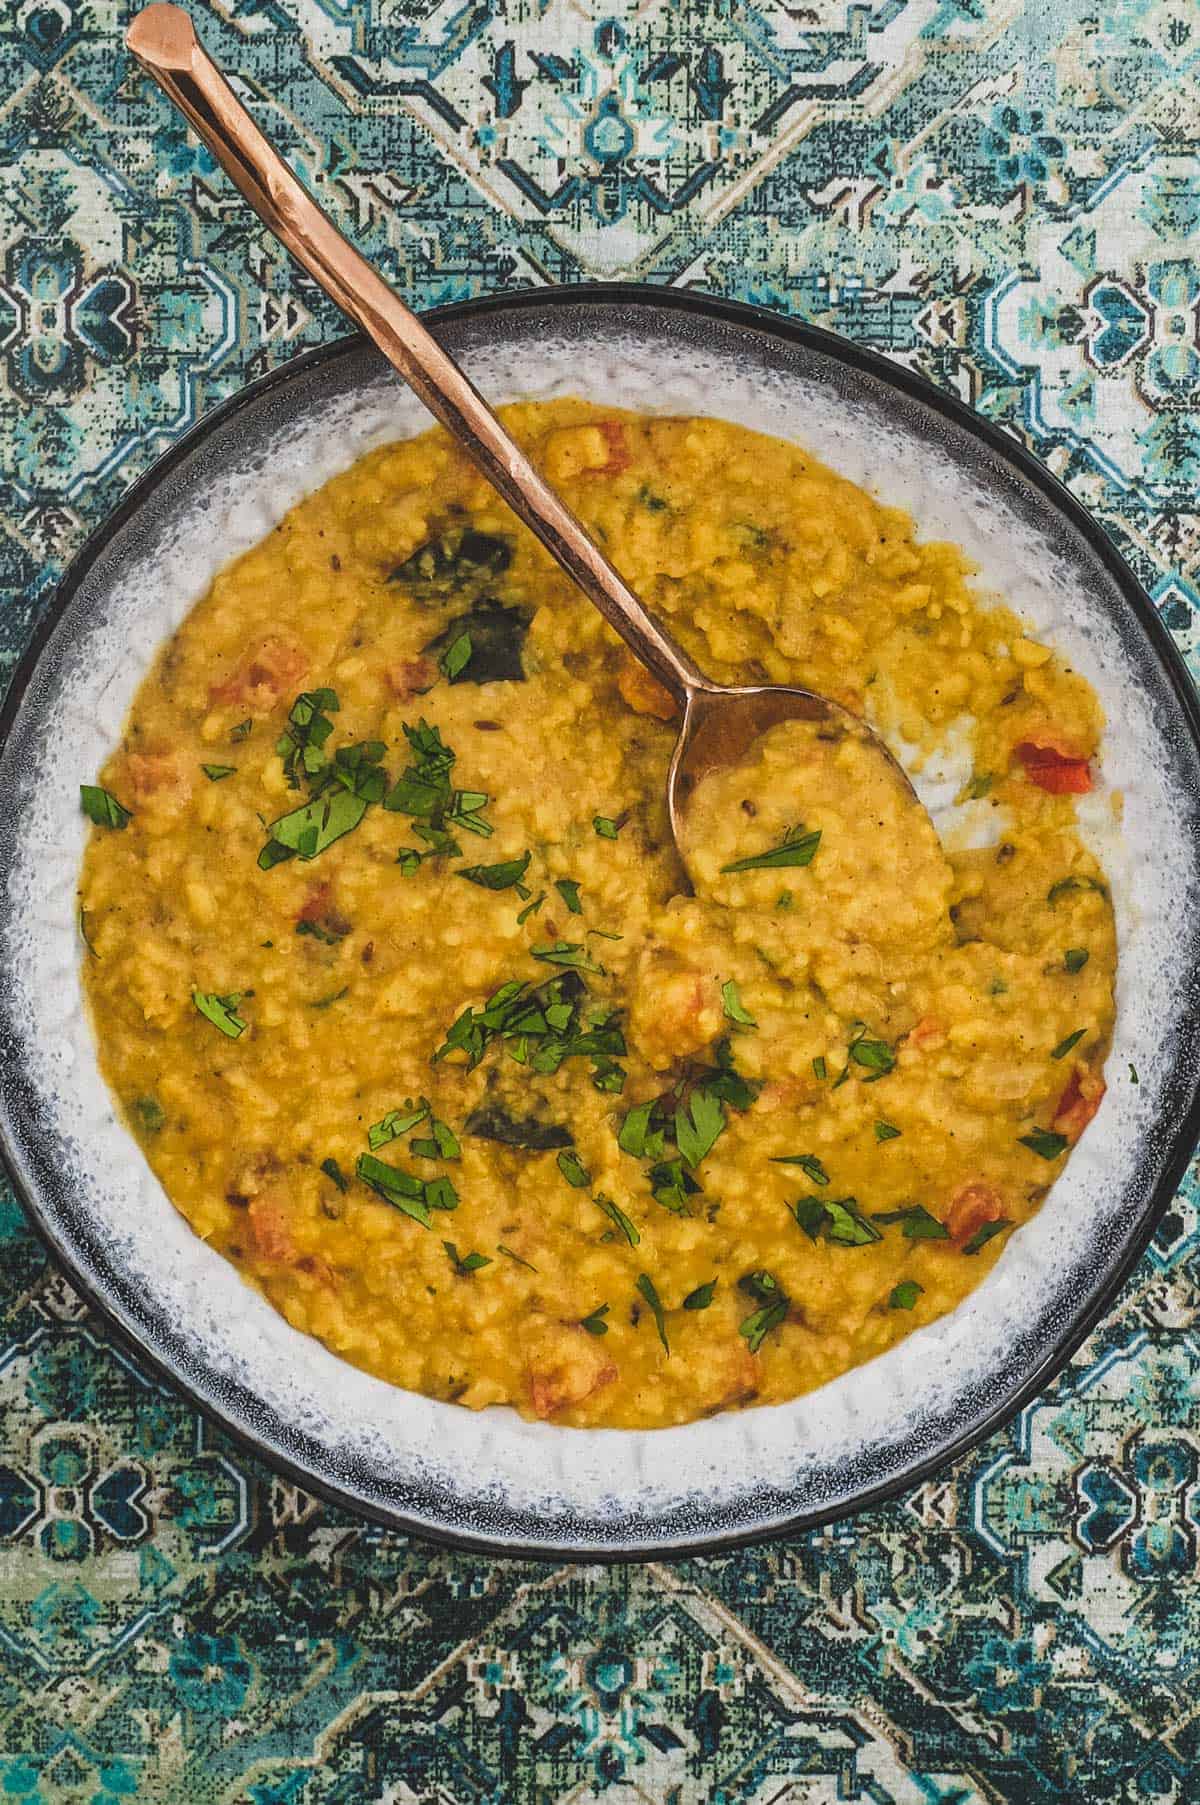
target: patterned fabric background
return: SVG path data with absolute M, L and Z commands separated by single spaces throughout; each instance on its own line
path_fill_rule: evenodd
M 784 1545 L 659 1568 L 554 1570 L 434 1551 L 335 1514 L 238 1454 L 121 1354 L 57 1275 L 11 1202 L 0 1223 L 0 1797 L 74 1804 L 581 1805 L 790 1805 L 1200 1801 L 1200 1322 L 1200 1183 L 1192 1178 L 1113 1314 L 1051 1391 L 980 1452 L 885 1509 Z M 696 285 L 794 312 L 882 349 L 1012 428 L 1099 514 L 1200 671 L 1200 7 L 1192 0 L 196 0 L 201 33 L 325 203 L 411 299 L 422 306 L 510 286 L 621 276 Z M 116 0 L 8 0 L 0 9 L 0 652 L 9 670 L 64 563 L 133 477 L 208 407 L 272 364 L 341 330 L 337 314 L 269 243 L 119 47 L 128 8 Z

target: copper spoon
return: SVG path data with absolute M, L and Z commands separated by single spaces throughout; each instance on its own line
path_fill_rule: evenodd
M 425 405 L 461 445 L 516 515 L 524 522 L 676 702 L 682 718 L 668 774 L 667 799 L 671 831 L 679 847 L 682 810 L 697 781 L 710 770 L 738 761 L 760 735 L 784 721 L 826 722 L 873 742 L 882 757 L 899 770 L 885 746 L 861 721 L 830 700 L 799 688 L 721 686 L 710 681 L 649 613 L 570 509 L 551 489 L 462 371 L 419 320 L 333 225 L 254 122 L 198 40 L 189 15 L 179 6 L 155 2 L 136 15 L 126 33 L 126 46 L 184 115 L 265 225 L 391 362 Z

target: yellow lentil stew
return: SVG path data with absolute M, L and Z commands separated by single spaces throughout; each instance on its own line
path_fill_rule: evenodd
M 921 754 L 964 731 L 973 764 L 963 804 L 992 828 L 972 850 L 945 849 L 886 758 L 858 735 L 785 726 L 699 788 L 689 822 L 689 892 L 664 817 L 673 706 L 440 431 L 374 451 L 296 507 L 264 542 L 225 567 L 142 682 L 120 744 L 82 800 L 93 822 L 80 885 L 84 980 L 106 1081 L 167 1194 L 186 1219 L 299 1329 L 396 1385 L 475 1408 L 499 1403 L 559 1424 L 651 1427 L 794 1396 L 828 1381 L 958 1304 L 1038 1206 L 1102 1098 L 1117 948 L 1106 880 L 1076 828 L 1076 797 L 1090 788 L 1104 720 L 1089 685 L 1007 611 L 973 594 L 965 557 L 797 448 L 716 420 L 641 417 L 560 400 L 507 409 L 508 423 L 703 669 L 722 682 L 774 681 L 813 688 Z

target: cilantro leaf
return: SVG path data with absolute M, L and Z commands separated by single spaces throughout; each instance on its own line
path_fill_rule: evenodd
M 889 1122 L 877 1119 L 874 1124 L 874 1132 L 877 1143 L 882 1143 L 897 1138 L 901 1138 L 901 1130 Z
M 805 1153 L 796 1155 L 780 1156 L 772 1156 L 771 1163 L 794 1165 L 802 1169 L 812 1182 L 824 1186 L 830 1184 L 829 1176 L 820 1159 L 814 1155 Z
M 598 815 L 593 817 L 593 826 L 595 833 L 599 836 L 607 839 L 616 840 L 620 831 L 620 827 L 617 822 L 610 818 Z
M 336 1159 L 329 1157 L 321 1162 L 320 1170 L 330 1179 L 340 1193 L 345 1194 L 349 1188 L 349 1182 Z
M 962 1250 L 965 1255 L 975 1255 L 994 1237 L 1013 1225 L 1009 1219 L 997 1218 L 983 1224 L 964 1245 Z
M 439 658 L 439 666 L 448 681 L 453 683 L 470 661 L 472 653 L 472 639 L 469 632 L 463 631 L 446 648 Z
M 564 1150 L 558 1153 L 556 1162 L 560 1171 L 569 1184 L 575 1188 L 587 1188 L 591 1181 L 590 1174 L 574 1151 Z
M 905 1208 L 882 1212 L 873 1212 L 873 1219 L 886 1225 L 901 1224 L 905 1238 L 909 1240 L 938 1240 L 950 1238 L 948 1230 L 942 1222 L 921 1205 L 913 1205 Z
M 368 1154 L 359 1155 L 356 1167 L 357 1176 L 390 1205 L 428 1229 L 432 1224 L 426 1184 L 421 1180 Z
M 683 1159 L 694 1169 L 711 1149 L 726 1126 L 724 1110 L 718 1097 L 710 1089 L 698 1088 L 693 1091 L 686 1107 L 680 1102 L 675 1113 L 675 1140 Z
M 423 1096 L 417 1105 L 407 1098 L 403 1109 L 394 1109 L 386 1113 L 382 1119 L 368 1128 L 368 1143 L 372 1152 L 405 1134 L 425 1120 L 430 1113 L 430 1104 Z
M 81 808 L 85 816 L 95 824 L 120 830 L 125 828 L 134 812 L 127 808 L 110 792 L 99 785 L 80 785 Z
M 532 857 L 528 850 L 522 857 L 490 865 L 476 865 L 457 869 L 454 875 L 491 891 L 498 892 L 520 884 Z
M 684 1298 L 682 1307 L 685 1311 L 694 1312 L 703 1311 L 711 1305 L 719 1279 L 714 1278 L 698 1287 L 691 1292 Z
M 610 1197 L 603 1193 L 598 1192 L 593 1195 L 593 1202 L 612 1222 L 624 1237 L 630 1246 L 635 1247 L 640 1244 L 640 1233 L 630 1219 Z
M 756 1355 L 767 1335 L 780 1326 L 786 1318 L 790 1307 L 790 1300 L 775 1277 L 768 1271 L 761 1269 L 742 1276 L 737 1285 L 761 1306 L 739 1324 L 739 1333 L 747 1342 L 751 1353 Z
M 636 1289 L 648 1304 L 653 1315 L 658 1335 L 666 1355 L 670 1357 L 670 1347 L 666 1331 L 664 1311 L 655 1287 L 649 1276 L 644 1272 L 638 1275 L 636 1282 Z
M 1076 1046 L 1086 1033 L 1086 1029 L 1080 1028 L 1075 1031 L 1062 1040 L 1052 1051 L 1051 1058 L 1057 1061 L 1062 1059 Z
M 780 844 L 763 852 L 736 861 L 721 868 L 722 874 L 739 873 L 757 869 L 771 869 L 805 867 L 811 864 L 820 844 L 821 830 L 807 832 L 800 826 L 788 830 Z
M 202 763 L 201 768 L 208 779 L 213 782 L 221 781 L 236 773 L 237 767 L 230 765 L 225 765 L 206 763 Z
M 1086 949 L 1078 948 L 1072 948 L 1065 952 L 1063 961 L 1065 970 L 1072 974 L 1077 974 L 1087 963 L 1090 955 Z
M 1055 1160 L 1066 1150 L 1069 1144 L 1067 1138 L 1059 1133 L 1037 1128 L 1027 1135 L 1018 1137 L 1019 1144 L 1023 1145 L 1048 1162 Z
M 340 710 L 339 700 L 333 689 L 321 688 L 311 692 L 302 692 L 293 702 L 287 723 L 275 747 L 277 755 L 281 758 L 289 788 L 300 788 L 301 777 L 310 780 L 325 768 L 327 761 L 324 746 L 332 733 L 334 724 L 328 716 Z
M 924 1289 L 917 1281 L 910 1279 L 899 1282 L 892 1290 L 889 1296 L 889 1308 L 896 1310 L 911 1310 Z
M 193 988 L 192 999 L 197 1010 L 211 1023 L 230 1039 L 238 1039 L 245 1030 L 247 1023 L 236 1013 L 243 996 L 248 993 L 231 993 L 223 996 L 216 993 L 206 993 Z
M 580 899 L 580 885 L 573 879 L 560 879 L 555 881 L 555 887 L 561 895 L 569 911 L 574 914 L 583 914 L 582 905 Z
M 450 1259 L 457 1276 L 468 1276 L 494 1262 L 489 1257 L 473 1251 L 462 1257 L 458 1254 L 456 1243 L 443 1239 L 443 1247 Z
M 608 1334 L 609 1324 L 603 1320 L 609 1312 L 610 1307 L 606 1302 L 595 1308 L 586 1316 L 579 1320 L 579 1326 L 591 1335 L 598 1337 Z
M 757 1022 L 745 1009 L 741 1001 L 738 985 L 735 980 L 728 980 L 722 986 L 723 1007 L 725 1016 L 737 1024 L 751 1028 L 757 1028 Z

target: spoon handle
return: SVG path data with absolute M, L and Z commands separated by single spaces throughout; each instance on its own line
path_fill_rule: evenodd
M 176 5 L 155 3 L 138 12 L 125 33 L 129 51 L 181 111 L 261 220 L 343 311 L 374 341 L 427 408 L 457 439 L 498 492 L 682 707 L 693 692 L 713 686 L 649 613 L 572 512 L 551 489 L 457 364 L 319 207 L 255 123 L 200 44 L 188 14 Z

